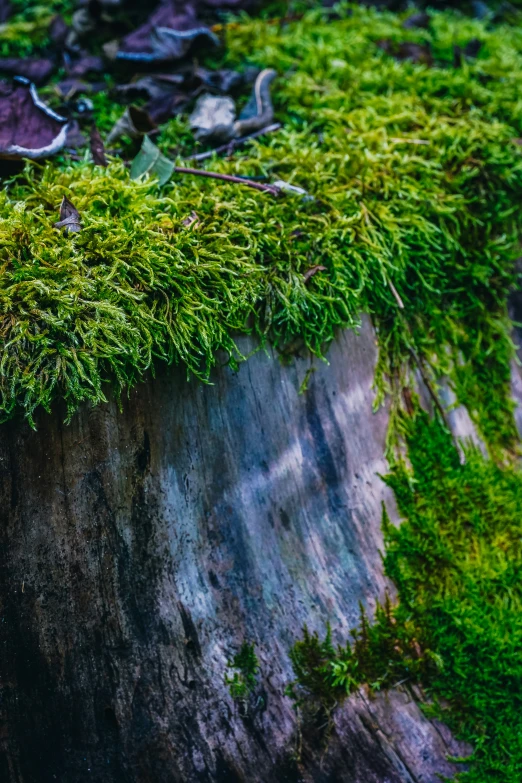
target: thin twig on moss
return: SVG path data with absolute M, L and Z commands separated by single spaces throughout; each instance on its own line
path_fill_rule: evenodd
M 281 123 L 274 123 L 257 131 L 237 139 L 234 139 L 229 142 L 211 150 L 189 156 L 186 160 L 201 161 L 205 160 L 211 157 L 215 154 L 227 153 L 227 155 L 231 155 L 237 148 L 248 142 L 268 133 L 275 132 L 281 128 Z
M 198 169 L 187 167 L 180 167 L 176 166 L 173 170 L 177 173 L 189 174 L 211 178 L 233 183 L 241 184 L 258 190 L 262 192 L 268 192 L 275 196 L 279 195 L 281 191 L 280 188 L 271 185 L 267 185 L 248 179 L 236 176 Z

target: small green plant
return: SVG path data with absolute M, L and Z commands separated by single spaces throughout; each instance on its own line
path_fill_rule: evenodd
M 230 675 L 225 675 L 225 682 L 229 687 L 230 692 L 233 699 L 245 703 L 253 692 L 257 683 L 257 677 L 259 670 L 259 662 L 255 650 L 255 645 L 244 641 L 239 651 L 228 664 L 229 668 L 234 670 Z

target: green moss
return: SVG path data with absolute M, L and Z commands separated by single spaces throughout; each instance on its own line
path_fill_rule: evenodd
M 332 703 L 366 682 L 375 688 L 422 680 L 434 702 L 432 712 L 446 721 L 476 749 L 470 771 L 461 776 L 468 783 L 518 783 L 522 775 L 522 576 L 522 471 L 517 467 L 500 468 L 474 448 L 467 448 L 463 464 L 449 436 L 437 421 L 430 421 L 425 414 L 419 413 L 405 425 L 409 462 L 397 461 L 387 481 L 394 490 L 403 521 L 398 529 L 385 519 L 386 552 L 385 571 L 396 585 L 399 602 L 393 609 L 389 603 L 378 609 L 373 625 L 364 620 L 354 634 L 354 642 L 343 648 L 333 648 L 329 630 L 325 643 L 305 632 L 303 640 L 297 643 L 292 652 L 298 692 Z
M 45 0 L 45 2 L 27 2 L 23 0 L 11 0 L 13 14 L 7 23 L 0 25 L 0 56 L 7 57 L 32 55 L 44 48 L 50 43 L 49 34 L 49 27 L 54 17 L 59 14 L 69 21 L 75 6 L 74 0 Z
M 225 677 L 225 682 L 229 687 L 230 692 L 233 699 L 244 702 L 249 697 L 256 687 L 257 681 L 257 675 L 259 671 L 259 662 L 255 650 L 255 645 L 244 641 L 239 651 L 228 664 L 229 668 L 235 671 Z
M 517 253 L 522 187 L 522 154 L 512 139 L 522 132 L 522 33 L 509 27 L 492 31 L 475 21 L 438 14 L 430 32 L 407 32 L 412 39 L 429 38 L 441 57 L 450 57 L 452 44 L 480 34 L 485 44 L 479 60 L 457 71 L 397 62 L 375 47 L 376 38 L 405 35 L 395 17 L 356 8 L 352 17 L 327 24 L 315 12 L 286 27 L 247 21 L 228 30 L 228 64 L 244 63 L 244 51 L 254 65 L 275 65 L 281 74 L 273 94 L 284 129 L 226 160 L 214 158 L 207 166 L 218 171 L 294 182 L 315 196 L 311 203 L 290 195 L 277 199 L 242 188 L 181 175 L 160 193 L 152 182 L 137 185 L 116 161 L 105 171 L 84 163 L 29 168 L 25 179 L 10 184 L 3 198 L 0 223 L 0 300 L 4 346 L 0 407 L 5 417 L 21 406 L 30 418 L 36 406 L 63 396 L 72 412 L 81 400 L 103 400 L 102 383 L 107 378 L 119 389 L 135 381 L 156 358 L 184 361 L 189 370 L 206 379 L 219 347 L 234 353 L 233 333 L 251 331 L 282 348 L 298 339 L 315 354 L 322 354 L 338 327 L 357 326 L 360 311 L 370 312 L 378 331 L 380 350 L 377 384 L 382 394 L 407 382 L 412 342 L 434 376 L 448 374 L 494 452 L 514 444 L 514 429 L 509 417 L 508 365 L 512 354 L 505 298 L 516 279 L 513 260 Z M 51 228 L 64 192 L 78 205 L 85 226 L 74 239 Z M 163 150 L 187 151 L 191 142 L 183 119 L 176 118 L 163 129 L 159 142 Z M 327 268 L 305 283 L 302 274 L 315 263 Z M 200 222 L 187 230 L 181 221 L 194 210 Z M 406 308 L 400 313 L 389 283 L 396 288 Z

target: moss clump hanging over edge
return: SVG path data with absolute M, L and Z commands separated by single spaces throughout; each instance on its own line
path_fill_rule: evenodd
M 137 380 L 156 358 L 184 362 L 190 371 L 207 380 L 217 350 L 223 348 L 237 359 L 232 337 L 238 332 L 254 332 L 283 349 L 298 338 L 312 352 L 321 355 L 339 327 L 357 326 L 360 312 L 370 312 L 379 333 L 380 357 L 376 382 L 380 395 L 395 392 L 407 381 L 412 347 L 434 376 L 447 375 L 493 451 L 513 447 L 516 435 L 510 418 L 509 363 L 513 352 L 505 303 L 508 290 L 514 285 L 522 190 L 522 154 L 515 140 L 522 131 L 522 109 L 517 99 L 522 83 L 522 35 L 510 27 L 491 31 L 478 22 L 445 14 L 435 15 L 430 31 L 403 31 L 397 17 L 354 7 L 352 15 L 331 23 L 315 12 L 284 28 L 246 20 L 227 31 L 228 64 L 243 63 L 246 50 L 251 64 L 297 69 L 279 78 L 274 98 L 284 129 L 228 161 L 215 159 L 208 165 L 217 171 L 290 181 L 306 189 L 312 201 L 287 194 L 281 200 L 234 186 L 181 177 L 160 191 L 153 182 L 134 184 L 118 161 L 103 171 L 87 162 L 31 167 L 3 193 L 0 223 L 0 309 L 3 345 L 0 409 L 5 418 L 21 406 L 31 421 L 36 406 L 49 407 L 56 396 L 64 397 L 71 414 L 82 400 L 103 401 L 103 382 L 109 380 L 120 390 Z M 433 68 L 396 61 L 376 46 L 378 38 L 404 36 L 430 42 L 440 64 Z M 75 238 L 53 229 L 62 195 L 67 195 L 80 211 L 84 228 Z M 479 59 L 457 70 L 448 65 L 453 45 L 474 35 L 484 40 Z M 175 142 L 186 150 L 188 135 L 181 119 L 166 125 L 158 142 L 166 152 Z M 327 268 L 305 282 L 305 272 L 317 263 Z M 198 219 L 187 228 L 183 222 L 194 210 Z M 405 305 L 400 312 L 394 290 Z

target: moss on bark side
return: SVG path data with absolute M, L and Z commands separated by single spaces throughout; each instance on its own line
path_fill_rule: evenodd
M 432 702 L 428 712 L 449 724 L 461 738 L 471 742 L 475 752 L 458 779 L 470 783 L 519 783 L 522 773 L 522 585 L 520 577 L 522 566 L 522 473 L 519 467 L 500 467 L 473 448 L 468 448 L 462 463 L 449 435 L 440 424 L 420 412 L 405 424 L 409 461 L 397 460 L 387 481 L 394 490 L 403 521 L 398 529 L 385 520 L 386 553 L 384 569 L 397 587 L 398 604 L 380 606 L 372 624 L 364 616 L 346 647 L 335 647 L 330 631 L 324 640 L 306 632 L 291 653 L 297 680 L 290 691 L 295 698 L 321 705 L 327 709 L 366 682 L 374 689 L 421 682 Z

